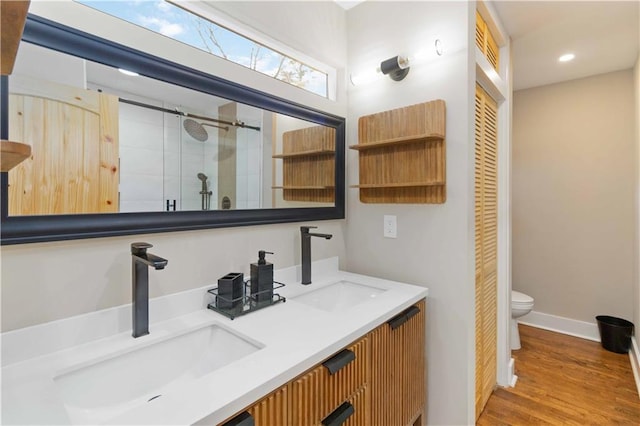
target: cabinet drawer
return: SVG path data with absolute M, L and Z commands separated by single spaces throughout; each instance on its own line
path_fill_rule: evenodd
M 338 406 L 344 402 L 359 389 L 368 383 L 369 366 L 368 353 L 368 339 L 364 338 L 347 348 L 354 353 L 355 358 L 336 370 L 336 366 L 340 367 L 349 357 L 339 353 L 333 356 L 342 357 L 342 362 L 330 362 L 328 367 L 321 364 L 291 383 L 291 414 L 290 423 L 297 426 L 317 425 Z
M 273 392 L 265 397 L 242 412 L 220 424 L 217 426 L 261 426 L 288 425 L 288 414 L 287 410 L 288 404 L 288 385 Z
M 370 400 L 367 386 L 360 388 L 360 389 L 348 399 L 347 403 L 350 409 L 350 414 L 342 423 L 336 422 L 331 423 L 332 415 L 335 411 L 324 419 L 320 424 L 324 426 L 337 426 L 338 424 L 341 426 L 370 426 Z

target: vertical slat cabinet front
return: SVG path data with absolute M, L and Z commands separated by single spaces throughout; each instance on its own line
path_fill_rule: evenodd
M 384 324 L 369 334 L 371 342 L 371 354 L 372 372 L 370 388 L 371 392 L 371 425 L 400 426 L 425 423 L 426 384 L 425 377 L 425 310 L 426 304 L 424 300 L 414 305 L 420 309 L 418 313 L 393 330 L 389 324 Z
M 320 425 L 323 419 L 353 395 L 366 386 L 369 380 L 369 367 L 368 340 L 366 337 L 347 348 L 355 354 L 355 359 L 336 372 L 332 375 L 325 366 L 321 365 L 295 380 L 291 384 L 291 404 L 290 408 L 291 416 L 290 420 L 292 425 L 303 426 Z M 364 403 L 362 410 L 368 409 Z M 357 418 L 365 418 L 361 416 Z
M 247 410 L 254 420 L 256 426 L 266 426 L 281 425 L 285 426 L 290 424 L 288 417 L 288 386 L 285 386 L 266 397 L 258 403 L 254 405 Z
M 289 407 L 289 384 L 273 392 L 265 397 L 242 412 L 237 414 L 219 425 L 219 426 L 246 425 L 252 424 L 255 426 L 286 426 L 291 424 L 288 411 Z
M 370 418 L 370 393 L 366 385 L 351 396 L 348 401 L 354 408 L 354 412 L 341 426 L 371 426 L 372 424 Z

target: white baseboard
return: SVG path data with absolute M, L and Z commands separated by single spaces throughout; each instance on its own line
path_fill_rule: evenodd
M 637 341 L 637 337 L 633 336 L 631 339 L 631 347 L 629 353 L 630 360 L 635 381 L 639 397 L 640 397 L 640 352 Z
M 515 373 L 515 360 L 511 357 L 509 364 L 509 375 L 510 379 L 509 383 L 510 387 L 515 387 L 518 377 Z
M 528 314 L 518 319 L 519 323 L 535 327 L 557 332 L 598 342 L 600 342 L 600 339 L 597 324 L 567 318 L 533 311 Z

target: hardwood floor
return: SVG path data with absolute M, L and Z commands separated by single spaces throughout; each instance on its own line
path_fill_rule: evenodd
M 492 425 L 611 425 L 640 425 L 640 401 L 635 384 L 628 354 L 617 354 L 604 350 L 599 343 L 531 327 L 520 325 L 522 349 L 513 352 L 518 380 L 514 388 L 498 388 L 491 396 L 477 423 L 481 426 Z

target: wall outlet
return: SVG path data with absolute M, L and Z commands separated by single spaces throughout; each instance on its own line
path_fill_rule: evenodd
M 397 217 L 394 215 L 384 215 L 383 235 L 387 238 L 397 238 Z

